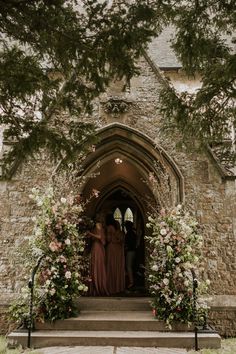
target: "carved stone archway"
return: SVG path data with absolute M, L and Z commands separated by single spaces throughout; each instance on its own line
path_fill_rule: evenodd
M 153 141 L 147 136 L 134 129 L 122 124 L 114 123 L 98 130 L 97 134 L 99 141 L 94 152 L 88 155 L 84 164 L 84 176 L 96 175 L 97 176 L 88 180 L 83 187 L 83 194 L 87 197 L 91 194 L 93 189 L 99 190 L 100 196 L 89 208 L 89 214 L 95 213 L 104 195 L 118 188 L 125 188 L 131 196 L 142 204 L 143 213 L 145 213 L 144 208 L 144 200 L 154 203 L 157 197 L 153 192 L 148 184 L 150 173 L 154 175 L 157 180 L 160 179 L 160 170 L 158 170 L 157 165 L 167 171 L 169 182 L 168 180 L 171 196 L 171 201 L 173 205 L 184 201 L 184 182 L 183 177 L 177 165 L 164 149 L 155 145 Z
M 148 251 L 145 244 L 145 235 L 147 231 L 145 227 L 148 214 L 151 210 L 150 205 L 158 205 L 158 199 L 150 186 L 149 181 L 150 172 L 158 180 L 160 180 L 160 168 L 165 170 L 168 174 L 169 187 L 171 192 L 172 203 L 176 204 L 183 201 L 184 197 L 184 187 L 183 178 L 177 166 L 171 158 L 161 147 L 157 147 L 150 138 L 134 129 L 122 124 L 113 123 L 97 131 L 99 142 L 96 147 L 95 151 L 87 156 L 84 166 L 84 176 L 94 175 L 94 178 L 88 178 L 84 184 L 82 192 L 86 200 L 91 195 L 94 189 L 99 191 L 99 197 L 91 200 L 87 207 L 87 213 L 91 218 L 98 214 L 104 217 L 109 213 L 114 213 L 118 209 L 124 222 L 124 214 L 129 208 L 132 212 L 134 225 L 135 226 L 138 240 L 136 252 L 136 264 L 140 270 L 142 265 L 145 265 L 145 261 L 148 256 Z M 143 273 L 142 277 L 136 279 L 135 283 L 145 288 L 145 274 Z M 138 271 L 134 274 L 139 274 L 142 272 Z M 125 224 L 121 223 L 122 228 Z

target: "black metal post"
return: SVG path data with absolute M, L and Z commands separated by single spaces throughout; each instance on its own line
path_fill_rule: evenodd
M 197 301 L 197 297 L 196 290 L 198 286 L 198 282 L 197 281 L 195 272 L 192 269 L 193 285 L 193 308 L 194 326 L 195 344 L 195 351 L 199 351 L 198 342 L 198 336 L 197 319 L 197 307 L 196 303 Z
M 30 348 L 31 346 L 31 335 L 33 324 L 33 311 L 34 293 L 34 283 L 35 275 L 39 267 L 42 260 L 45 256 L 46 255 L 44 255 L 39 258 L 37 263 L 32 272 L 31 278 L 29 281 L 28 286 L 30 289 L 30 302 L 29 311 L 28 330 L 28 334 L 27 347 Z

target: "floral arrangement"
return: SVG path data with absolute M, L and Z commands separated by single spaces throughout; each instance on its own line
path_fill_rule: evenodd
M 150 251 L 149 270 L 148 282 L 150 292 L 153 298 L 152 303 L 153 311 L 157 319 L 164 320 L 170 328 L 173 321 L 180 321 L 186 323 L 190 323 L 194 321 L 193 298 L 193 273 L 198 278 L 201 265 L 201 250 L 203 243 L 203 239 L 199 232 L 200 228 L 196 220 L 187 212 L 185 212 L 182 206 L 178 206 L 168 211 L 161 209 L 160 213 L 153 216 L 149 216 L 147 227 L 151 229 L 153 235 L 145 237 L 149 244 Z M 198 294 L 205 292 L 209 284 L 209 280 L 203 282 L 198 281 Z M 198 307 L 202 308 L 206 305 L 198 303 Z
M 41 197 L 39 189 L 33 188 L 30 198 L 34 200 L 40 209 L 39 216 L 33 218 L 35 222 L 34 233 L 29 246 L 35 260 L 35 265 L 38 258 L 44 255 L 41 265 L 36 275 L 35 288 L 35 301 L 34 316 L 39 319 L 52 321 L 70 317 L 76 314 L 76 307 L 74 301 L 78 296 L 84 293 L 88 290 L 86 283 L 88 280 L 88 258 L 84 255 L 86 230 L 83 221 L 83 206 L 80 201 L 71 194 L 56 201 L 54 197 L 53 189 L 48 189 L 46 193 Z M 27 303 L 29 299 L 29 293 L 26 289 L 22 289 L 22 296 L 18 303 L 12 306 L 12 317 L 25 317 L 25 308 L 24 303 Z M 83 228 L 79 229 L 82 222 Z

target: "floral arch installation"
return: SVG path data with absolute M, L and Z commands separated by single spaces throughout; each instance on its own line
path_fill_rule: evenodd
M 171 195 L 171 204 L 175 205 L 184 201 L 184 179 L 177 165 L 164 149 L 157 145 L 147 136 L 134 129 L 119 123 L 112 123 L 97 131 L 99 142 L 96 146 L 96 149 L 88 155 L 84 163 L 83 170 L 84 177 L 96 174 L 95 178 L 87 179 L 82 188 L 82 193 L 85 197 L 90 195 L 93 189 L 99 190 L 101 198 L 93 203 L 93 213 L 97 208 L 99 201 L 103 196 L 111 191 L 111 185 L 115 189 L 120 185 L 130 191 L 141 202 L 144 196 L 153 201 L 158 199 L 150 185 L 150 174 L 155 177 L 157 181 L 160 180 L 160 168 L 167 171 L 168 175 L 168 183 Z

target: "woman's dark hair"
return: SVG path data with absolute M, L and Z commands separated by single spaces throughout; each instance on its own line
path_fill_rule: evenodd
M 113 226 L 116 228 L 117 227 L 116 220 L 114 218 L 113 214 L 107 214 L 106 217 L 106 226 L 112 225 Z
M 133 228 L 133 222 L 132 222 L 128 220 L 127 221 L 126 220 L 124 224 L 127 230 L 132 230 Z

